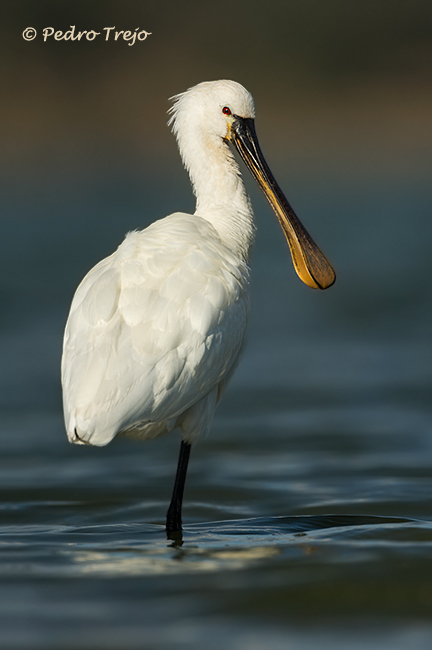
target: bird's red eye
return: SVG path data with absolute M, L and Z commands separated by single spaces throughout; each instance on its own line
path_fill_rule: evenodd
M 225 106 L 226 107 L 223 107 L 222 111 L 226 116 L 231 115 L 231 109 L 229 107 Z

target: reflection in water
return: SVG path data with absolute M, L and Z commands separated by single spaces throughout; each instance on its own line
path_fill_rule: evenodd
M 116 527 L 111 527 L 111 535 L 107 530 L 105 544 L 100 536 L 97 526 L 93 528 L 99 542 L 70 543 L 62 548 L 61 554 L 68 559 L 68 566 L 63 568 L 67 574 L 119 576 L 170 575 L 186 573 L 213 573 L 227 570 L 241 570 L 282 556 L 298 560 L 309 557 L 315 562 L 324 554 L 328 561 L 339 561 L 340 546 L 345 547 L 345 561 L 353 562 L 373 558 L 376 550 L 384 544 L 388 547 L 406 545 L 412 549 L 418 545 L 432 547 L 432 523 L 399 518 L 350 516 L 290 517 L 261 518 L 204 524 L 186 527 L 184 545 L 168 544 L 163 538 L 144 543 L 139 533 L 127 541 L 109 542 Z
M 280 550 L 275 547 L 257 547 L 253 548 L 241 548 L 211 552 L 204 549 L 179 549 L 169 557 L 164 549 L 154 550 L 150 552 L 140 552 L 135 549 L 110 551 L 81 551 L 73 552 L 72 558 L 75 563 L 78 573 L 87 574 L 121 575 L 128 576 L 189 573 L 200 572 L 204 573 L 221 571 L 225 569 L 244 569 L 250 564 L 279 554 Z

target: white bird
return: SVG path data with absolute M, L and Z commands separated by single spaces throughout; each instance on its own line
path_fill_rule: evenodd
M 176 479 L 166 524 L 168 535 L 181 530 L 181 506 L 191 443 L 209 430 L 218 402 L 233 371 L 242 346 L 249 310 L 249 276 L 248 259 L 255 229 L 253 212 L 229 143 L 235 147 L 261 187 L 275 212 L 286 235 L 298 275 L 309 287 L 325 289 L 336 279 L 333 269 L 298 220 L 275 181 L 261 153 L 254 128 L 254 104 L 251 94 L 237 82 L 223 80 L 202 83 L 175 97 L 170 118 L 184 164 L 189 173 L 196 199 L 196 212 L 192 215 L 179 212 L 157 221 L 142 231 L 129 233 L 116 251 L 98 264 L 87 274 L 75 293 L 65 331 L 62 364 L 62 380 L 65 421 L 69 440 L 74 443 L 104 446 L 119 434 L 149 440 L 179 427 L 182 439 Z

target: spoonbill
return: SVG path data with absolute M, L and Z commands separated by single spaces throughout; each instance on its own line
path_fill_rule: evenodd
M 218 403 L 235 367 L 243 342 L 249 310 L 249 276 L 248 259 L 255 232 L 254 217 L 231 146 L 235 148 L 260 186 L 275 212 L 287 239 L 296 273 L 311 288 L 327 289 L 335 280 L 335 272 L 298 219 L 281 191 L 263 157 L 255 131 L 253 98 L 245 88 L 234 81 L 221 80 L 201 83 L 174 97 L 170 121 L 196 197 L 195 214 L 178 212 L 153 223 L 142 231 L 130 232 L 115 252 L 100 262 L 85 276 L 74 296 L 65 330 L 62 363 L 62 377 L 65 423 L 69 440 L 74 443 L 104 446 L 119 434 L 141 439 L 151 439 L 180 427 L 182 439 L 172 499 L 165 519 L 168 536 L 182 529 L 181 508 L 191 446 L 200 435 L 208 432 Z

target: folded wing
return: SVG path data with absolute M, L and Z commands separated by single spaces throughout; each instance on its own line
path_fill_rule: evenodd
M 195 216 L 175 214 L 153 224 L 144 231 L 130 233 L 116 252 L 92 269 L 78 288 L 72 303 L 65 334 L 62 365 L 62 376 L 66 425 L 70 439 L 78 435 L 83 441 L 98 445 L 105 445 L 120 431 L 139 426 L 148 428 L 149 437 L 163 431 L 168 420 L 172 427 L 178 417 L 214 389 L 229 373 L 241 348 L 248 312 L 247 284 L 249 270 L 221 242 L 215 229 L 206 221 Z

